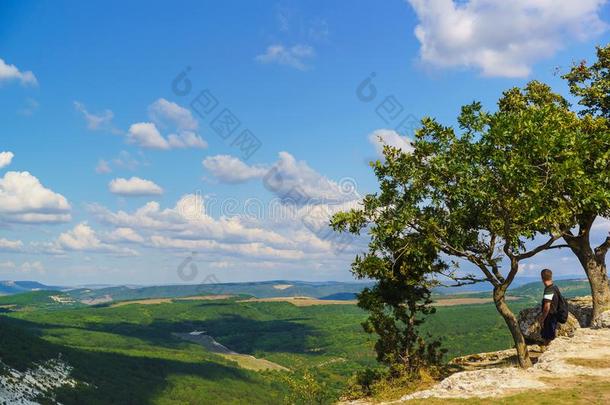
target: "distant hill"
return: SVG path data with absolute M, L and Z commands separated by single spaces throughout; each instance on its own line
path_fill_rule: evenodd
M 344 292 L 342 293 L 338 293 L 327 295 L 329 296 L 320 297 L 321 300 L 343 300 L 348 301 L 357 299 L 357 295 L 356 293 L 348 292 Z
M 0 282 L 0 295 L 16 294 L 19 293 L 31 291 L 46 290 L 56 290 L 62 287 L 44 285 L 35 281 L 15 281 L 5 280 Z
M 80 288 L 65 292 L 78 301 L 89 301 L 109 296 L 114 301 L 153 298 L 167 298 L 215 294 L 248 295 L 260 298 L 266 298 L 292 296 L 306 296 L 315 298 L 336 299 L 349 299 L 347 298 L 328 298 L 337 294 L 347 294 L 352 300 L 355 294 L 372 283 L 342 282 L 311 282 L 278 280 L 276 281 L 229 283 L 213 284 L 181 285 L 169 285 L 138 287 L 121 286 L 93 289 L 89 288 Z
M 588 280 L 584 279 L 576 279 L 572 280 L 557 280 L 555 282 L 565 297 L 573 297 L 578 296 L 591 295 L 590 286 Z M 540 297 L 542 293 L 542 285 L 540 281 L 526 284 L 509 290 L 509 294 L 512 295 L 527 297 Z

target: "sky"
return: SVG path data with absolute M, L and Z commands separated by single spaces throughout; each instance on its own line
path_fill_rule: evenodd
M 376 191 L 376 181 L 368 163 L 379 158 L 383 142 L 409 151 L 413 132 L 420 118 L 430 116 L 452 126 L 461 106 L 476 100 L 492 111 L 503 90 L 540 79 L 567 96 L 567 88 L 556 73 L 566 71 L 574 61 L 594 58 L 595 46 L 609 42 L 610 8 L 605 0 L 520 0 L 512 2 L 489 0 L 234 1 L 118 2 L 0 1 L 0 280 L 34 280 L 61 285 L 191 283 L 267 280 L 353 280 L 349 266 L 356 253 L 366 250 L 366 239 L 337 235 L 327 227 L 330 214 L 357 206 L 363 195 Z M 525 262 L 519 277 L 532 276 L 549 265 L 561 276 L 583 275 L 571 252 L 554 251 Z M 595 224 L 595 238 L 602 238 L 610 228 L 607 220 Z

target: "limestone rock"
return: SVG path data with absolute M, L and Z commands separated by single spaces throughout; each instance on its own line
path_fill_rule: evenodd
M 603 312 L 598 318 L 591 326 L 596 329 L 603 328 L 610 328 L 610 310 Z
M 592 308 L 592 300 L 591 296 L 584 296 L 572 298 L 567 300 L 569 312 L 575 316 L 578 320 L 581 327 L 588 327 L 591 323 L 593 309 Z
M 541 330 L 541 327 L 538 320 L 542 310 L 538 307 L 533 308 L 528 308 L 521 311 L 518 318 L 519 326 L 527 342 L 536 343 L 542 343 L 543 340 L 540 334 Z M 563 336 L 572 337 L 577 329 L 580 329 L 580 325 L 578 319 L 570 313 L 567 322 L 563 324 L 559 323 L 557 331 L 557 337 Z

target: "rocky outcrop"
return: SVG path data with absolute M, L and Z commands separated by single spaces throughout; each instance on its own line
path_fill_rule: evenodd
M 75 387 L 76 381 L 70 377 L 72 368 L 60 359 L 53 359 L 37 365 L 32 368 L 22 372 L 11 368 L 0 362 L 0 404 L 11 404 L 26 405 L 37 404 L 44 399 L 46 403 L 55 403 L 48 396 L 56 388 L 63 386 L 68 386 Z
M 593 328 L 610 328 L 610 310 L 602 313 L 598 318 L 591 326 Z
M 543 343 L 544 341 L 540 334 L 541 330 L 541 326 L 538 320 L 541 314 L 541 310 L 538 306 L 537 308 L 528 308 L 523 310 L 519 313 L 518 320 L 520 328 L 525 338 L 528 343 Z M 563 336 L 570 337 L 574 336 L 575 331 L 580 328 L 579 322 L 574 315 L 570 314 L 566 323 L 558 323 L 557 337 L 561 337 Z
M 407 400 L 428 398 L 432 397 L 441 398 L 493 398 L 517 393 L 532 389 L 553 389 L 552 381 L 562 378 L 587 378 L 584 376 L 592 376 L 600 378 L 609 378 L 609 368 L 589 367 L 585 366 L 589 360 L 610 359 L 610 329 L 598 329 L 580 328 L 575 331 L 573 338 L 560 337 L 553 341 L 548 350 L 543 353 L 533 367 L 527 370 L 520 369 L 516 367 L 498 368 L 491 368 L 480 370 L 455 373 L 430 389 L 414 393 L 403 397 L 399 400 L 387 403 L 397 404 Z
M 590 326 L 591 321 L 592 317 L 592 300 L 591 296 L 583 296 L 572 298 L 567 300 L 569 312 L 575 316 L 579 322 L 581 327 L 586 327 Z

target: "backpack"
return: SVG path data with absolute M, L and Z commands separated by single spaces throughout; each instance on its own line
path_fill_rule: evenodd
M 558 322 L 562 323 L 562 324 L 567 322 L 569 313 L 567 301 L 565 299 L 562 295 L 559 289 L 555 285 L 555 293 L 557 296 L 557 305 L 555 310 L 555 314 Z

